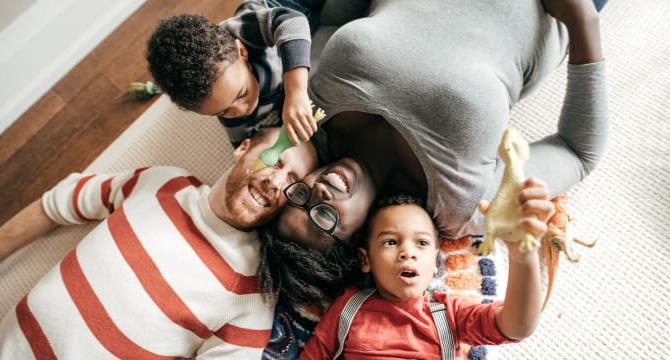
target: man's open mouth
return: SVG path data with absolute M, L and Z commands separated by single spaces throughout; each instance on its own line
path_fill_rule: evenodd
M 266 207 L 270 205 L 270 200 L 254 187 L 250 185 L 249 184 L 248 189 L 249 193 L 252 199 L 261 206 Z
M 342 170 L 337 168 L 333 168 L 328 171 L 322 178 L 330 185 L 339 191 L 345 193 L 349 193 L 350 188 L 347 177 L 344 174 Z

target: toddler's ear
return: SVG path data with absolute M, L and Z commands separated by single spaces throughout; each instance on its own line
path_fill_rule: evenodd
M 358 248 L 358 255 L 361 266 L 361 271 L 365 273 L 369 273 L 371 270 L 369 259 L 367 254 L 367 250 L 360 248 Z
M 248 56 L 248 52 L 246 47 L 239 39 L 235 39 L 235 43 L 237 47 L 238 51 L 238 55 L 244 60 L 247 61 L 249 60 Z
M 251 147 L 251 141 L 248 137 L 247 139 L 243 140 L 241 144 L 233 151 L 233 154 L 236 160 L 239 160 Z

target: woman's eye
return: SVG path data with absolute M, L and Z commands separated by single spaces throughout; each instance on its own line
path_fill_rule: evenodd
M 306 190 L 300 189 L 301 190 L 296 190 L 293 194 L 292 198 L 296 199 L 298 201 L 306 201 L 308 196 L 308 194 Z
M 319 209 L 318 214 L 319 216 L 328 220 L 333 220 L 334 218 L 333 214 L 327 209 Z

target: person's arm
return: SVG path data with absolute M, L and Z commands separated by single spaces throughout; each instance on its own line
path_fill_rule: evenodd
M 501 332 L 510 339 L 519 340 L 526 338 L 532 334 L 538 322 L 541 309 L 541 279 L 539 254 L 536 248 L 522 254 L 518 249 L 518 244 L 512 243 L 507 246 L 509 257 L 509 273 L 504 305 L 498 308 L 496 312 L 496 323 Z
M 47 216 L 42 207 L 41 199 L 34 201 L 11 218 L 4 224 L 0 228 L 0 262 L 16 251 L 34 240 L 50 231 L 58 225 Z
M 542 294 L 539 252 L 537 248 L 525 252 L 518 249 L 520 244 L 506 242 L 509 256 L 509 269 L 507 289 L 503 306 L 496 309 L 495 318 L 498 329 L 509 339 L 518 340 L 524 339 L 532 334 L 538 322 L 541 309 L 541 300 Z M 548 196 L 549 191 L 544 183 L 535 179 L 528 179 L 523 184 L 519 196 L 519 200 L 524 217 L 518 224 L 539 239 L 546 233 L 548 220 L 554 212 L 554 208 Z M 486 212 L 488 207 L 487 203 L 483 202 L 481 211 Z
M 558 20 L 565 24 L 569 35 L 569 64 L 584 64 L 593 63 L 601 61 L 603 57 L 602 53 L 599 20 L 599 15 L 592 1 L 593 0 L 542 0 L 547 11 Z
M 309 140 L 318 129 L 316 122 L 313 116 L 311 103 L 308 94 L 308 70 L 304 67 L 298 67 L 283 73 L 285 96 L 282 114 L 282 118 L 290 141 L 294 144 L 299 144 L 301 140 L 305 142 Z
M 311 104 L 307 93 L 308 73 L 310 66 L 310 54 L 311 38 L 309 24 L 303 13 L 283 7 L 269 8 L 260 7 L 257 1 L 247 1 L 241 5 L 237 16 L 226 21 L 224 25 L 228 31 L 245 44 L 251 51 L 276 46 L 282 61 L 283 78 L 285 98 L 282 113 L 282 120 L 284 121 L 289 139 L 295 144 L 309 139 L 317 129 L 316 121 L 313 117 Z
M 224 21 L 222 26 L 251 50 L 262 50 L 276 46 L 282 61 L 282 67 L 284 73 L 292 69 L 300 67 L 310 68 L 310 57 L 311 35 L 308 21 L 303 13 L 284 7 L 266 8 L 257 1 L 246 0 L 238 9 L 235 16 Z
M 74 173 L 62 180 L 53 188 L 43 194 L 41 198 L 35 201 L 18 213 L 0 228 L 0 261 L 4 259 L 20 248 L 26 245 L 59 225 L 69 225 L 80 224 L 103 219 L 113 212 L 130 193 L 139 175 L 145 168 L 131 171 L 109 175 L 100 175 Z
M 601 46 L 599 24 L 599 16 L 591 0 L 544 0 L 545 8 L 556 18 L 566 24 L 570 37 L 567 87 L 559 122 L 557 133 L 531 144 L 531 156 L 526 165 L 526 175 L 546 179 L 553 196 L 565 193 L 569 188 L 585 178 L 596 166 L 604 154 L 608 136 L 608 119 L 605 68 Z

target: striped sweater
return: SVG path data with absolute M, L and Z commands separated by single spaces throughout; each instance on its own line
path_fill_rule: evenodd
M 0 324 L 0 359 L 100 359 L 113 358 L 136 359 L 162 359 L 192 357 L 203 359 L 219 357 L 242 359 L 259 358 L 269 338 L 274 307 L 263 303 L 255 276 L 259 255 L 259 242 L 255 234 L 238 231 L 214 215 L 208 201 L 209 188 L 181 169 L 170 167 L 152 167 L 113 175 L 92 175 L 72 174 L 42 196 L 42 204 L 48 216 L 59 224 L 78 224 L 104 218 L 63 260 L 41 279 Z

